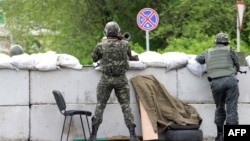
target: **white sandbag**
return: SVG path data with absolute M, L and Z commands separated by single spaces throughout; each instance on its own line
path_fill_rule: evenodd
M 67 54 L 58 54 L 57 65 L 64 68 L 78 69 L 78 70 L 82 69 L 82 66 L 77 58 L 71 55 Z
M 190 58 L 188 59 L 195 57 L 196 59 L 197 54 L 188 54 L 186 55 Z
M 250 55 L 248 55 L 245 59 L 247 63 L 247 66 L 250 67 Z
M 24 69 L 33 70 L 34 68 L 34 60 L 33 56 L 32 56 L 28 54 L 25 53 L 20 55 L 15 55 L 11 57 L 12 60 L 15 65 L 18 69 Z
M 34 66 L 36 70 L 45 71 L 49 71 L 56 70 L 60 68 L 57 64 L 57 60 L 58 56 L 55 52 L 49 51 L 45 53 L 41 53 L 33 54 L 30 56 L 34 57 Z
M 132 69 L 143 69 L 147 68 L 146 64 L 141 61 L 129 61 L 129 68 Z
M 200 78 L 202 78 L 203 74 L 205 73 L 207 68 L 206 65 L 207 64 L 201 64 L 195 60 L 196 56 L 192 57 L 188 60 L 188 62 L 187 66 L 186 66 L 189 71 L 196 76 Z
M 14 64 L 10 56 L 6 54 L 1 53 L 0 56 L 0 69 L 17 69 Z
M 154 51 L 148 51 L 144 52 L 138 55 L 140 61 L 141 61 L 145 64 L 146 64 L 147 67 L 165 67 L 165 65 L 166 65 L 164 60 L 161 54 Z
M 190 58 L 186 53 L 178 52 L 165 52 L 167 53 L 163 53 L 162 55 L 166 65 L 165 68 L 166 66 L 167 71 L 175 69 L 179 69 L 185 67 L 186 67 L 186 66 L 188 63 L 188 59 Z

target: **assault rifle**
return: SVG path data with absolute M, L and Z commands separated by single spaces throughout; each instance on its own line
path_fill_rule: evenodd
M 247 71 L 243 71 L 239 70 L 238 72 L 242 74 L 243 73 L 245 73 L 246 75 Z

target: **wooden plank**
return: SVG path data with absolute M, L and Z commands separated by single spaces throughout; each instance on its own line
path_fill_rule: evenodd
M 147 140 L 157 140 L 158 138 L 158 133 L 156 133 L 154 132 L 152 124 L 144 107 L 142 103 L 140 102 L 142 101 L 139 101 L 140 109 L 141 118 L 142 132 L 142 136 L 144 141 Z

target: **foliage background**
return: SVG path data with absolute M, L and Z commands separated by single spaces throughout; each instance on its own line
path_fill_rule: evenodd
M 224 32 L 228 33 L 231 39 L 231 45 L 236 51 L 236 17 L 237 13 L 235 0 L 143 0 L 100 0 L 96 1 L 92 0 L 68 0 L 64 1 L 60 0 L 2 0 L 0 5 L 5 14 L 5 27 L 9 29 L 12 33 L 13 43 L 18 44 L 24 47 L 27 53 L 44 52 L 52 49 L 58 53 L 67 53 L 73 55 L 79 59 L 82 64 L 90 65 L 92 62 L 90 55 L 97 42 L 101 41 L 105 24 L 109 21 L 113 20 L 118 22 L 123 33 L 128 31 L 131 35 L 130 43 L 133 50 L 139 53 L 144 52 L 146 48 L 146 42 L 145 31 L 141 30 L 137 25 L 136 18 L 139 11 L 144 8 L 149 7 L 157 11 L 160 20 L 157 28 L 149 32 L 150 38 L 150 50 L 159 52 L 178 51 L 193 54 L 197 54 L 210 47 L 213 46 L 214 36 L 219 32 Z M 246 8 L 244 16 L 243 28 L 240 33 L 241 41 L 240 51 L 245 52 L 249 52 L 250 48 L 250 37 L 249 33 L 250 29 L 250 13 L 247 7 L 250 3 L 246 1 Z

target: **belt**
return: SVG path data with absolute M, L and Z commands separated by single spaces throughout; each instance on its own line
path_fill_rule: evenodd
M 112 75 L 108 73 L 103 73 L 105 72 L 101 73 L 108 76 L 112 76 L 117 77 L 123 75 L 125 74 L 121 74 L 113 75 L 112 73 Z
M 225 77 L 227 76 L 222 76 L 222 77 L 218 77 L 214 78 L 208 77 L 208 81 L 211 82 L 213 80 L 218 79 L 224 77 Z

